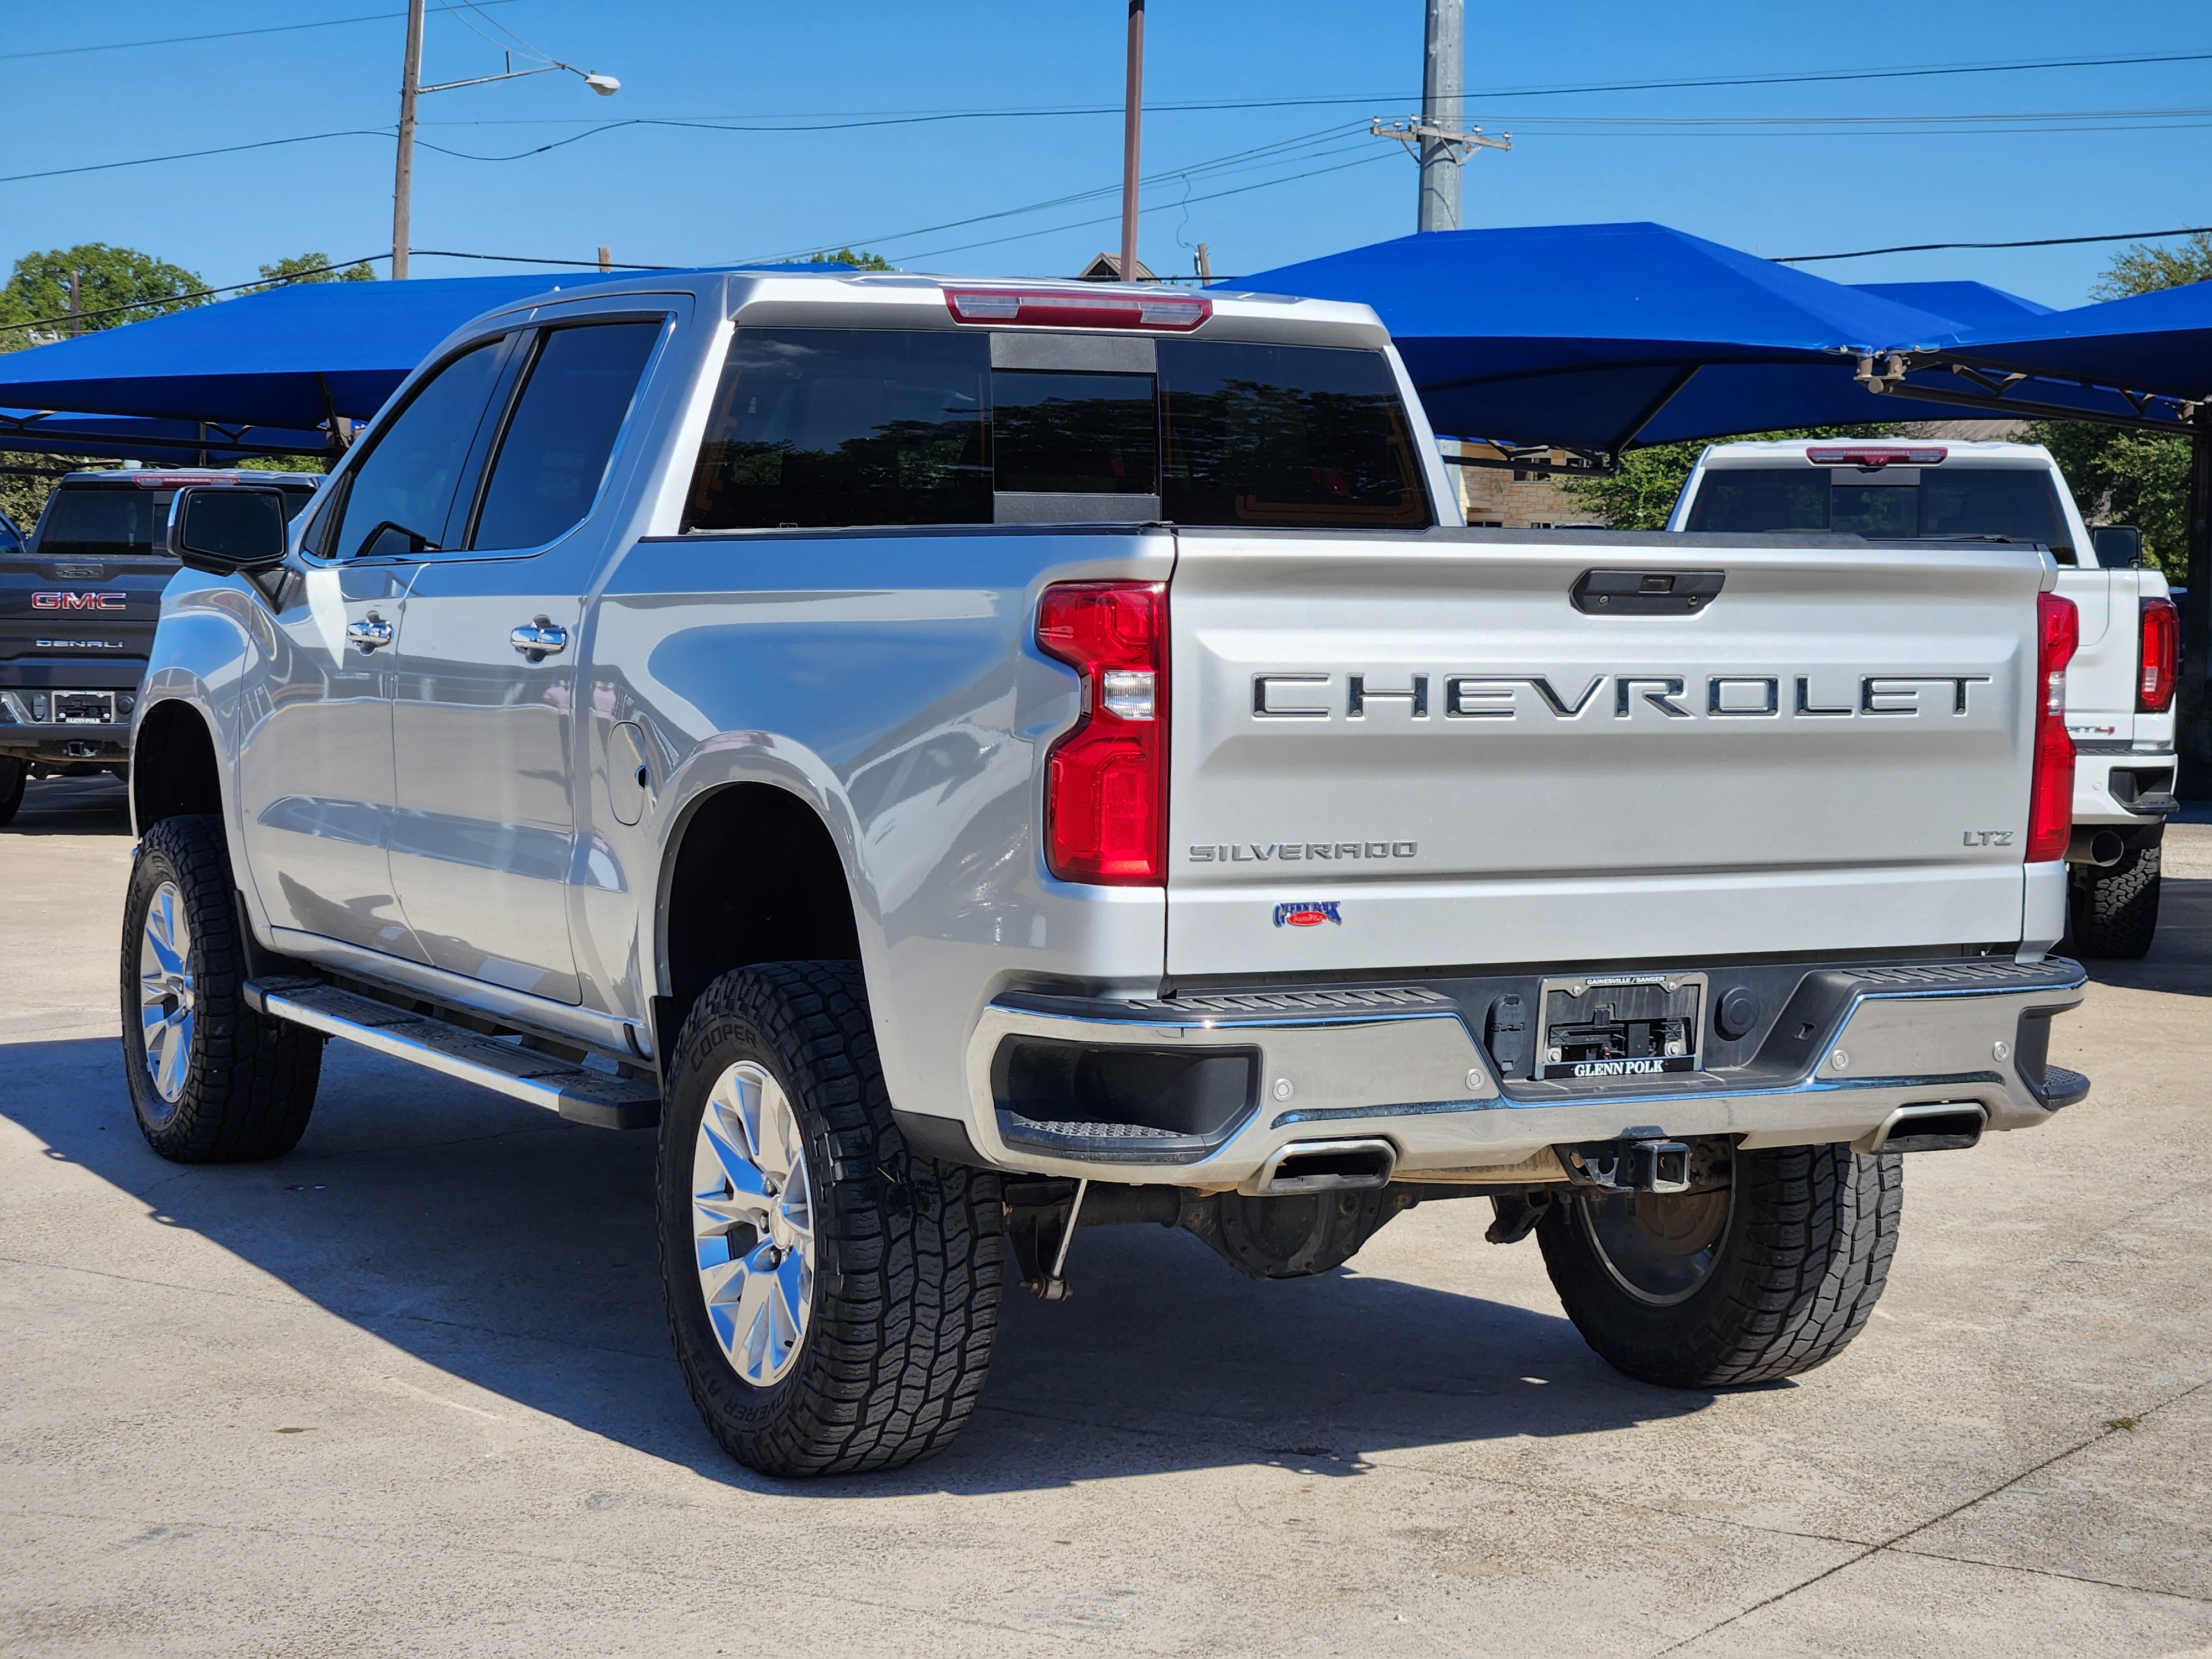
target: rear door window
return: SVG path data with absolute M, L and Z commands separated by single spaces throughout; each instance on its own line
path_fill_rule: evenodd
M 471 546 L 478 550 L 521 550 L 544 546 L 583 520 L 595 501 L 648 357 L 664 326 L 658 321 L 576 325 L 551 330 L 543 336 L 491 466 Z

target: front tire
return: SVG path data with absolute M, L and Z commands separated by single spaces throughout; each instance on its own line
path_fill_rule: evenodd
M 660 1267 L 673 1345 L 696 1405 L 719 1443 L 737 1460 L 767 1475 L 789 1477 L 896 1468 L 944 1448 L 971 1415 L 988 1370 L 999 1309 L 1003 1208 L 997 1175 L 910 1155 L 892 1121 L 858 963 L 803 962 L 767 964 L 722 975 L 690 1011 L 669 1068 L 660 1134 L 658 1184 Z
M 260 1015 L 243 1000 L 247 960 L 226 844 L 218 817 L 196 815 L 161 819 L 143 836 L 128 886 L 120 965 L 124 1060 L 135 1114 L 146 1141 L 163 1158 L 180 1164 L 245 1161 L 278 1157 L 295 1146 L 309 1120 L 319 1081 L 322 1041 L 314 1032 Z
M 2069 919 L 2075 947 L 2081 956 L 2096 959 L 2135 960 L 2146 956 L 2154 940 L 2159 914 L 2163 826 L 2155 836 L 2130 850 L 2111 868 L 2077 866 L 2069 867 Z
M 1790 1377 L 1831 1360 L 1860 1332 L 1881 1293 L 1896 1243 L 1903 1202 L 1900 1154 L 1857 1155 L 1837 1145 L 1732 1152 L 1722 1188 L 1675 1196 L 1571 1194 L 1553 1205 L 1537 1231 L 1546 1265 L 1568 1316 L 1591 1347 L 1617 1370 L 1644 1382 L 1686 1389 L 1742 1386 Z

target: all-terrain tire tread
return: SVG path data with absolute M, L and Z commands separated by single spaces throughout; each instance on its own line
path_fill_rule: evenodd
M 1646 1381 L 1684 1388 L 1744 1387 L 1800 1375 L 1832 1359 L 1862 1331 L 1881 1293 L 1896 1248 L 1903 1207 L 1902 1158 L 1898 1154 L 1856 1155 L 1844 1144 L 1736 1152 L 1736 1242 L 1710 1287 L 1670 1319 L 1635 1308 L 1610 1282 L 1567 1205 L 1555 1205 L 1539 1231 L 1547 1265 L 1567 1313 L 1593 1349 L 1617 1368 Z
M 2074 941 L 2078 953 L 2086 957 L 2112 960 L 2137 960 L 2147 955 L 2155 936 L 2160 897 L 2161 844 L 2156 841 L 2132 848 L 2108 869 L 2078 866 L 2069 872 L 2069 912 Z
M 319 1035 L 257 1012 L 244 1000 L 248 969 L 228 855 L 220 819 L 213 815 L 186 815 L 158 820 L 143 837 L 125 916 L 120 969 L 126 1065 L 142 1132 L 157 1154 L 174 1163 L 219 1163 L 262 1160 L 283 1155 L 295 1148 L 310 1120 L 319 1083 L 323 1042 Z M 177 878 L 197 959 L 192 1052 L 184 1095 L 163 1122 L 149 1121 L 151 1084 L 145 1073 L 137 993 L 138 934 L 144 911 L 159 882 L 141 879 L 149 863 L 166 864 Z
M 1002 1202 L 996 1174 L 909 1155 L 892 1118 L 858 963 L 811 961 L 763 964 L 723 975 L 704 992 L 686 1018 L 669 1069 L 672 1079 L 685 1075 L 744 1030 L 793 1063 L 781 1079 L 804 1117 L 809 1106 L 826 1122 L 834 1168 L 813 1177 L 817 1249 L 817 1303 L 799 1363 L 780 1385 L 793 1396 L 757 1432 L 732 1424 L 720 1395 L 747 1389 L 716 1352 L 704 1355 L 676 1303 L 674 1275 L 696 1272 L 665 1225 L 660 1243 L 671 1327 L 695 1403 L 724 1448 L 750 1467 L 781 1476 L 836 1474 L 896 1468 L 943 1449 L 971 1416 L 985 1381 L 1000 1304 Z M 663 1135 L 663 1197 L 690 1176 L 690 1139 Z

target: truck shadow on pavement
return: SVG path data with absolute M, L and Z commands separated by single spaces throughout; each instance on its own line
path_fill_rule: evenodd
M 188 1229 L 278 1283 L 258 1288 L 228 1262 L 210 1267 L 203 1304 L 213 1347 L 232 1296 L 299 1297 L 454 1377 L 729 1486 L 773 1486 L 724 1456 L 696 1419 L 668 1347 L 655 1263 L 652 1136 L 581 1129 L 494 1096 L 334 1042 L 328 1049 L 316 1115 L 299 1150 L 269 1164 L 184 1167 L 155 1158 L 134 1125 L 114 1038 L 24 1042 L 0 1049 L 0 1109 L 47 1150 L 137 1201 L 113 1204 L 80 1191 L 69 1206 L 101 1232 L 96 1250 L 10 1248 L 66 1267 L 175 1283 L 178 1267 L 134 1272 L 137 1227 Z M 1042 1305 L 1010 1285 L 993 1372 L 979 1413 L 950 1451 L 902 1473 L 778 1488 L 811 1493 L 1025 1491 L 1122 1474 L 1267 1462 L 1320 1474 L 1358 1475 L 1370 1457 L 1468 1440 L 1593 1433 L 1700 1411 L 1711 1395 L 1648 1388 L 1617 1376 L 1591 1355 L 1564 1317 L 1361 1272 L 1389 1231 L 1345 1273 L 1270 1285 L 1246 1281 L 1188 1234 L 1139 1226 L 1084 1231 L 1069 1261 L 1075 1298 Z M 1465 1200 L 1418 1210 L 1393 1229 L 1449 1218 L 1452 1256 L 1482 1251 L 1487 1204 Z M 1459 1278 L 1465 1259 L 1438 1261 L 1438 1277 Z
M 126 784 L 104 774 L 97 777 L 35 779 L 28 781 L 16 816 L 0 835 L 71 835 L 110 834 L 126 836 L 131 833 L 129 799 Z

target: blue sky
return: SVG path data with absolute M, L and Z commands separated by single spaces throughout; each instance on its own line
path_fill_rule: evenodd
M 507 161 L 417 152 L 416 246 L 550 258 L 714 264 L 856 243 L 915 270 L 1065 275 L 1116 241 L 1124 7 L 1118 0 L 845 0 L 835 5 L 507 0 L 463 19 L 431 0 L 426 80 L 497 72 L 496 22 L 550 55 L 622 79 L 612 100 L 562 74 L 425 97 L 422 142 L 480 157 L 562 147 Z M 1469 7 L 1467 119 L 1516 134 L 1512 154 L 1482 154 L 1465 173 L 1469 225 L 1652 219 L 1770 256 L 1910 243 L 2126 232 L 2212 222 L 2212 60 L 1822 83 L 1543 94 L 1589 83 L 2212 50 L 2212 7 L 2154 1 L 2116 9 L 2035 0 L 1890 6 L 1567 0 L 1512 8 Z M 222 156 L 0 183 L 0 258 L 93 240 L 139 246 L 223 283 L 251 278 L 258 264 L 313 247 L 342 258 L 386 251 L 401 27 L 397 18 L 113 52 L 57 49 L 398 12 L 404 0 L 106 0 L 15 9 L 0 46 L 8 115 L 0 173 L 18 174 L 352 129 L 388 130 Z M 1245 110 L 1155 110 L 1147 117 L 1142 256 L 1156 270 L 1187 272 L 1202 240 L 1218 274 L 1243 274 L 1412 230 L 1413 165 L 1364 124 L 1418 105 L 1421 0 L 1151 0 L 1147 101 L 1272 100 Z M 2111 247 L 1905 254 L 1808 267 L 1845 282 L 1976 277 L 2059 307 L 2081 303 Z M 1109 112 L 858 125 L 906 112 L 1105 106 Z M 780 131 L 634 125 L 579 138 L 596 124 L 643 119 L 748 123 Z M 1095 198 L 944 230 L 933 228 L 1093 190 Z M 517 269 L 417 257 L 418 276 Z

